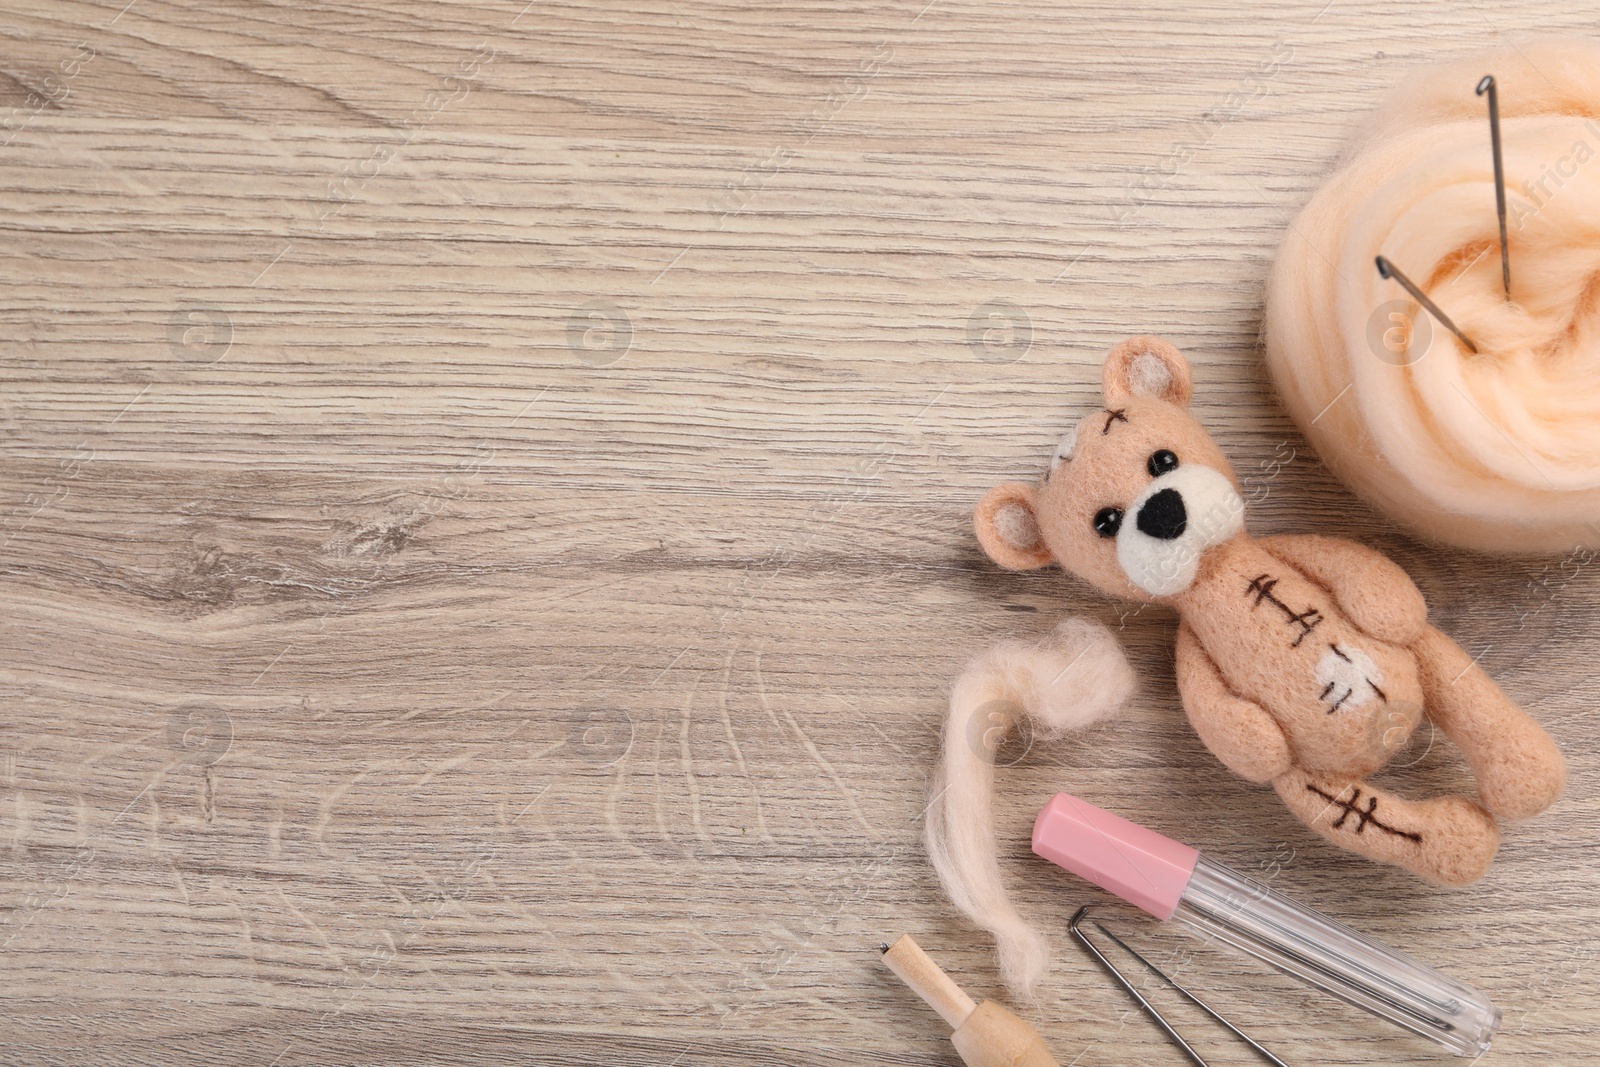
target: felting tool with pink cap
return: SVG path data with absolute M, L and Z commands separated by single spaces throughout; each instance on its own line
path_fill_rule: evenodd
M 1032 851 L 1165 921 L 1175 921 L 1202 940 L 1218 941 L 1411 1032 L 1432 1039 L 1459 1056 L 1478 1056 L 1488 1049 L 1502 1014 L 1483 994 L 1423 964 L 1206 857 L 1194 849 L 1067 794 L 1058 794 L 1040 811 L 1032 835 Z

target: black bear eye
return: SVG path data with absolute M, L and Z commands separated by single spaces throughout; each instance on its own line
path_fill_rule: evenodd
M 1178 459 L 1172 451 L 1163 449 L 1152 453 L 1147 462 L 1147 468 L 1151 476 L 1155 477 L 1175 469 L 1180 465 Z
M 1102 537 L 1108 538 L 1116 536 L 1120 527 L 1124 513 L 1122 509 L 1114 507 L 1106 507 L 1099 510 L 1094 516 L 1093 525 L 1097 533 Z

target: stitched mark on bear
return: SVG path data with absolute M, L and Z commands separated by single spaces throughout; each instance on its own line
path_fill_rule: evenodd
M 1108 416 L 1102 431 L 1102 435 L 1108 434 L 1113 422 L 1120 421 L 1125 423 L 1129 422 L 1125 413 L 1126 409 L 1105 409 Z
M 1366 808 L 1360 807 L 1362 792 L 1359 786 L 1354 787 L 1354 794 L 1349 800 L 1341 799 L 1342 793 L 1338 796 L 1330 794 L 1314 785 L 1308 783 L 1306 788 L 1330 804 L 1342 808 L 1341 815 L 1330 824 L 1334 829 L 1343 828 L 1348 819 L 1353 815 L 1357 821 L 1353 831 L 1360 835 L 1369 823 L 1379 829 L 1392 835 L 1404 838 L 1418 844 L 1422 843 L 1422 836 L 1418 833 L 1398 829 L 1379 820 L 1375 814 L 1379 798 L 1375 795 L 1368 796 Z
M 1264 602 L 1269 602 L 1281 611 L 1291 625 L 1297 625 L 1302 629 L 1290 645 L 1297 648 L 1305 638 L 1323 619 L 1318 609 L 1313 607 L 1303 612 L 1297 613 L 1274 595 L 1273 591 L 1279 580 L 1264 573 L 1252 580 L 1246 590 L 1246 595 L 1255 594 L 1255 602 L 1253 606 L 1259 606 Z
M 1334 714 L 1353 693 L 1355 688 L 1349 687 L 1327 710 L 1328 715 Z M 1329 648 L 1334 654 L 1347 663 L 1352 662 L 1349 656 L 1340 649 L 1337 644 L 1330 644 Z M 1320 699 L 1326 699 L 1329 694 L 1335 687 L 1336 683 L 1331 680 L 1322 692 Z
M 1317 699 L 1332 702 L 1325 710 L 1329 716 L 1348 706 L 1353 708 L 1362 706 L 1375 697 L 1387 704 L 1387 694 L 1378 686 L 1382 676 L 1375 663 L 1360 649 L 1353 646 L 1348 650 L 1335 643 L 1329 643 L 1326 652 L 1319 661 L 1314 672 L 1314 679 L 1324 683 Z

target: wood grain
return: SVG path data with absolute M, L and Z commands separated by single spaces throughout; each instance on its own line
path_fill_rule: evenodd
M 976 651 L 1078 611 L 1119 626 L 1144 682 L 1136 708 L 1077 743 L 1034 746 L 1001 774 L 1007 874 L 1024 909 L 1057 927 L 1095 892 L 1027 856 L 1026 829 L 1041 800 L 1065 787 L 1195 845 L 1486 989 L 1506 1010 L 1495 1063 L 1580 1063 L 1600 1028 L 1594 646 L 1600 576 L 1570 560 L 1491 561 L 1416 544 L 1355 503 L 1312 456 L 1273 398 L 1257 348 L 1264 276 L 1277 241 L 1361 114 L 1413 64 L 1538 32 L 1588 32 L 1593 11 L 1578 3 L 1234 3 L 714 3 L 235 3 L 11 0 L 0 21 L 0 691 L 0 931 L 5 1063 L 955 1063 L 937 1019 L 882 968 L 875 945 L 909 930 L 975 998 L 999 995 L 990 945 L 945 903 L 920 848 L 921 819 L 947 684 Z M 1037 472 L 1063 426 L 1096 398 L 1097 358 L 1114 340 L 1145 330 L 1169 335 L 1196 363 L 1197 406 L 1253 489 L 1257 531 L 1330 530 L 1389 550 L 1415 574 L 1444 625 L 1550 726 L 1572 761 L 1569 794 L 1552 814 L 1513 830 L 1485 883 L 1452 893 L 1332 851 L 1208 756 L 1182 721 L 1171 681 L 1172 618 L 1112 605 L 1058 574 L 1003 575 L 978 555 L 967 514 L 989 484 Z M 1222 1003 L 1293 1064 L 1433 1063 L 1429 1046 L 1130 917 L 1125 931 Z M 1065 1064 L 1163 1064 L 1179 1058 L 1062 937 L 1060 969 L 1028 1016 Z M 1437 788 L 1466 774 L 1454 752 L 1421 736 L 1397 779 Z M 1252 1061 L 1173 1006 L 1217 1065 Z

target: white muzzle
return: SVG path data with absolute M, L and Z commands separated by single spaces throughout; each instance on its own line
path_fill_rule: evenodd
M 1194 581 L 1201 555 L 1208 549 L 1235 537 L 1243 528 L 1243 503 L 1226 476 L 1206 466 L 1185 465 L 1154 478 L 1147 488 L 1127 508 L 1117 536 L 1117 556 L 1120 567 L 1135 586 L 1154 596 L 1172 596 L 1188 588 Z

